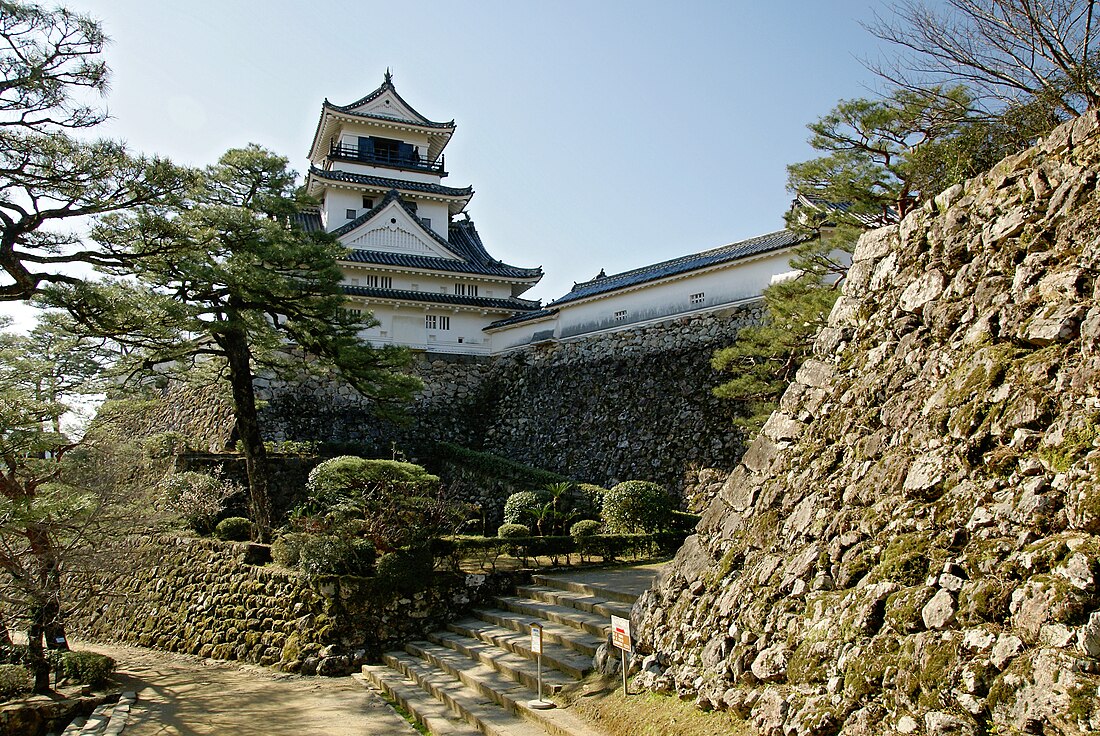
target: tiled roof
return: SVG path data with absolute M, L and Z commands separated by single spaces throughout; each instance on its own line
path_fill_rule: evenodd
M 510 278 L 532 278 L 541 277 L 542 273 L 541 269 L 522 269 L 505 264 L 493 265 L 486 265 L 429 256 L 364 250 L 350 250 L 343 260 L 351 262 L 430 270 L 444 271 L 450 273 L 459 273 Z
M 852 211 L 851 203 L 839 202 L 833 202 L 818 196 L 810 195 L 799 192 L 792 207 L 807 206 L 823 211 L 844 213 L 855 219 L 866 227 L 878 227 L 898 222 L 897 212 L 892 209 L 888 209 L 883 212 L 874 214 L 861 213 Z
M 305 232 L 312 232 L 323 231 L 323 225 L 319 211 L 315 210 L 306 210 L 295 213 L 290 220 Z
M 485 328 L 486 330 L 496 328 L 508 326 L 552 316 L 558 313 L 559 309 L 539 309 L 539 310 L 522 314 L 515 315 L 511 317 L 495 321 L 490 324 Z
M 524 268 L 512 266 L 492 258 L 486 250 L 471 219 L 451 221 L 448 232 L 449 238 L 445 240 L 430 228 L 424 227 L 415 215 L 400 198 L 397 190 L 391 190 L 375 207 L 332 232 L 337 237 L 350 232 L 374 217 L 394 199 L 409 212 L 419 229 L 461 260 L 454 260 L 433 256 L 354 249 L 349 251 L 346 261 L 451 272 L 525 279 L 540 279 L 543 274 L 541 268 Z
M 539 302 L 512 297 L 505 299 L 453 295 L 445 293 L 364 287 L 344 284 L 343 291 L 350 295 L 381 299 L 396 299 L 404 301 L 425 302 L 450 305 L 470 306 L 504 310 L 532 310 L 540 308 Z
M 462 188 L 448 187 L 443 185 L 359 174 L 341 171 L 328 171 L 311 166 L 309 171 L 310 175 L 329 180 L 361 184 L 371 186 L 433 194 L 444 196 L 467 197 L 473 194 L 472 185 Z
M 400 96 L 392 82 L 391 75 L 387 72 L 383 84 L 371 93 L 347 105 L 341 106 L 332 104 L 326 98 L 324 106 L 342 113 L 367 118 L 375 118 L 387 120 L 396 120 L 400 122 L 407 122 L 400 119 L 384 115 L 356 112 L 352 111 L 357 107 L 368 103 L 379 97 L 388 90 L 419 119 L 415 123 L 426 127 L 443 128 L 455 128 L 454 120 L 447 122 L 435 122 L 429 120 L 417 111 Z
M 552 302 L 548 306 L 553 307 L 585 298 L 721 264 L 728 263 L 792 246 L 804 241 L 807 237 L 798 235 L 788 230 L 782 230 L 699 253 L 693 254 L 613 275 L 600 277 L 576 284 L 568 294 Z

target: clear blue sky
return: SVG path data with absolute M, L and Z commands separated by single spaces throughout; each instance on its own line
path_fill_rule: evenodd
M 528 296 L 551 300 L 603 268 L 613 273 L 780 229 L 790 196 L 785 190 L 785 165 L 811 157 L 805 125 L 830 109 L 840 98 L 869 95 L 876 82 L 857 59 L 878 54 L 879 43 L 859 25 L 884 4 L 861 0 L 576 1 L 378 2 L 371 0 L 339 0 L 242 2 L 234 0 L 69 0 L 67 6 L 100 18 L 113 41 L 106 55 L 113 73 L 105 135 L 126 140 L 135 151 L 161 154 L 186 164 L 210 164 L 227 148 L 256 142 L 284 155 L 302 172 L 323 98 L 343 105 L 378 87 L 388 66 L 403 97 L 432 120 L 456 120 L 458 128 L 446 152 L 450 186 L 472 185 L 476 193 L 468 209 L 492 255 L 517 266 L 543 266 L 547 276 Z

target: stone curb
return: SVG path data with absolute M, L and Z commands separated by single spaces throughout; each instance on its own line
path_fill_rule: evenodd
M 105 704 L 97 707 L 87 719 L 77 718 L 64 729 L 60 736 L 117 736 L 123 732 L 128 721 L 131 707 L 137 699 L 136 692 L 123 692 L 116 704 Z

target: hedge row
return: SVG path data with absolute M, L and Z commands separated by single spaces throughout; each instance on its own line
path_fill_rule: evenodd
M 598 534 L 580 537 L 562 536 L 495 537 L 467 536 L 433 540 L 432 551 L 435 558 L 450 559 L 455 568 L 462 559 L 478 559 L 483 568 L 489 566 L 494 568 L 498 558 L 503 555 L 524 559 L 531 557 L 547 557 L 556 558 L 575 553 L 585 556 L 598 556 L 607 561 L 629 557 L 637 558 L 657 554 L 671 554 L 678 549 L 687 535 L 686 531 L 670 531 L 651 534 Z

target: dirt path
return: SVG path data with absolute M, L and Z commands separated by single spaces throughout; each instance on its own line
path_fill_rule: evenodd
M 73 648 L 99 651 L 117 660 L 117 678 L 122 690 L 134 690 L 138 696 L 123 736 L 195 736 L 213 734 L 224 736 L 359 736 L 370 734 L 416 736 L 416 731 L 378 696 L 349 678 L 313 678 L 277 673 L 266 668 L 207 660 L 133 647 L 79 643 Z

